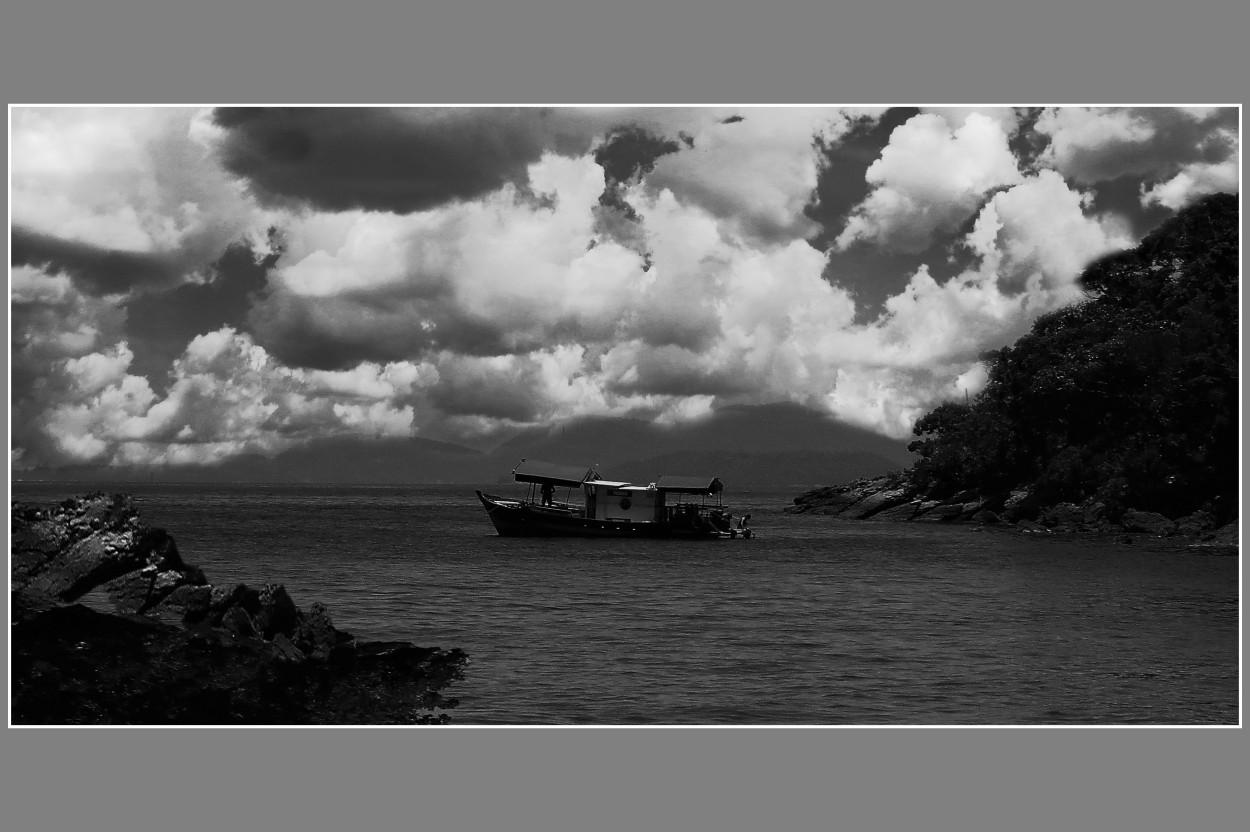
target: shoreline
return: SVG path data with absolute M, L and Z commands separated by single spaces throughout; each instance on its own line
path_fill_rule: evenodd
M 1068 503 L 1041 505 L 1026 488 L 987 496 L 970 489 L 943 499 L 928 499 L 910 484 L 904 474 L 892 474 L 834 486 L 818 487 L 799 494 L 782 512 L 792 515 L 809 513 L 836 516 L 871 522 L 898 522 L 969 526 L 1005 534 L 1026 535 L 1044 539 L 1096 541 L 1137 547 L 1149 542 L 1190 554 L 1227 556 L 1240 554 L 1239 518 L 1235 517 L 1220 524 L 1210 512 L 1201 511 L 1175 519 L 1157 513 L 1126 509 L 1117 518 L 1103 504 L 1092 501 L 1079 505 Z

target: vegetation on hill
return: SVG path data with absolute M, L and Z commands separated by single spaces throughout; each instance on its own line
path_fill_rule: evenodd
M 1177 517 L 1202 508 L 1224 519 L 1237 511 L 1239 448 L 1238 311 L 1239 217 L 1236 197 L 1219 193 L 1192 205 L 1150 234 L 1136 248 L 1095 261 L 1080 277 L 1088 299 L 1040 318 L 1029 333 L 1012 345 L 986 355 L 989 383 L 970 404 L 945 403 L 916 422 L 911 450 L 920 455 L 909 476 L 912 486 L 937 499 L 971 488 L 989 494 L 1027 486 L 1040 504 L 1102 502 L 1111 517 L 1131 507 Z

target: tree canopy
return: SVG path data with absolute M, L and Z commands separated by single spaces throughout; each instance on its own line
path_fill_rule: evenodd
M 1095 261 L 1080 276 L 1087 300 L 1043 316 L 1017 343 L 985 355 L 989 382 L 970 404 L 943 404 L 916 422 L 911 449 L 921 457 L 911 471 L 912 483 L 936 497 L 964 489 L 999 490 L 1028 486 L 1045 503 L 1101 499 L 1113 514 L 1130 506 L 1176 516 L 1204 508 L 1224 515 L 1234 510 L 1238 490 L 1239 434 L 1238 314 L 1239 210 L 1236 197 L 1217 193 L 1191 205 L 1144 238 L 1136 248 Z

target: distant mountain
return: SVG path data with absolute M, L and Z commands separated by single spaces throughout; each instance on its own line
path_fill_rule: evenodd
M 880 476 L 904 467 L 887 457 L 871 452 L 829 452 L 781 451 L 774 453 L 736 454 L 730 451 L 706 451 L 702 452 L 675 452 L 642 460 L 612 466 L 599 471 L 604 477 L 638 483 L 652 482 L 664 475 L 717 476 L 728 488 L 753 487 L 806 487 Z
M 762 469 L 774 467 L 772 457 L 793 452 L 811 456 L 823 454 L 864 454 L 882 457 L 882 466 L 875 474 L 910 465 L 914 460 L 903 441 L 895 440 L 837 422 L 800 405 L 786 403 L 757 406 L 732 406 L 718 409 L 704 419 L 668 427 L 638 420 L 614 418 L 590 418 L 545 428 L 530 429 L 497 447 L 490 455 L 508 463 L 508 470 L 522 457 L 597 466 L 606 471 L 676 453 L 706 453 L 708 461 L 739 459 L 749 475 L 748 459 Z M 795 482 L 829 481 L 835 479 L 832 474 Z
M 649 481 L 659 474 L 706 474 L 742 484 L 821 484 L 886 473 L 913 463 L 904 443 L 841 424 L 798 405 L 780 404 L 750 407 L 727 407 L 693 423 L 665 427 L 633 419 L 597 418 L 527 430 L 487 453 L 454 444 L 418 438 L 367 439 L 344 437 L 317 440 L 268 458 L 257 455 L 238 457 L 214 466 L 145 467 L 75 466 L 21 472 L 20 479 L 70 482 L 81 481 L 142 482 L 150 479 L 171 482 L 374 483 L 490 483 L 505 479 L 521 457 L 597 467 L 608 476 Z

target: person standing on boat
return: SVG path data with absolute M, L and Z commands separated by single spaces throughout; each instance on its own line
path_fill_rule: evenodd
M 554 485 L 549 482 L 543 484 L 541 490 L 541 504 L 545 506 L 549 506 L 553 505 L 553 501 Z

